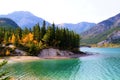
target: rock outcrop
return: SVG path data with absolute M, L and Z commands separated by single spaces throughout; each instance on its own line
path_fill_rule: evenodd
M 63 56 L 69 56 L 75 54 L 73 52 L 60 50 L 58 49 L 48 48 L 50 49 L 43 49 L 43 50 L 39 52 L 41 53 L 37 56 L 42 57 L 50 57 Z

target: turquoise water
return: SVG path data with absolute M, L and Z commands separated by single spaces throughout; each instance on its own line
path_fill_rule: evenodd
M 83 48 L 85 47 L 79 49 L 82 51 L 87 52 L 92 52 L 96 54 L 96 53 L 100 54 L 98 53 L 103 54 L 109 54 L 107 55 L 116 54 L 120 54 L 120 48 Z
M 7 69 L 11 72 L 10 75 L 10 76 L 14 76 L 17 80 L 120 80 L 120 48 L 81 48 L 81 50 L 86 52 L 87 51 L 96 53 L 100 53 L 101 54 L 93 55 L 76 59 L 72 59 L 54 60 L 49 60 L 35 61 L 19 63 L 9 64 L 5 67 L 7 71 Z

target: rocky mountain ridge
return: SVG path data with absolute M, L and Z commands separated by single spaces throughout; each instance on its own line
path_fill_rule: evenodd
M 83 42 L 86 41 L 86 43 L 90 43 L 91 41 L 92 45 L 94 43 L 98 43 L 107 39 L 108 37 L 107 36 L 111 34 L 113 34 L 111 33 L 117 30 L 114 28 L 119 28 L 120 26 L 120 14 L 118 14 L 114 16 L 99 23 L 95 25 L 95 26 L 88 30 L 82 33 L 82 37 L 83 41 L 82 39 Z
M 64 28 L 69 28 L 67 29 L 72 30 L 80 34 L 81 33 L 85 31 L 90 29 L 91 28 L 96 25 L 95 23 L 85 22 L 79 22 L 81 23 L 71 24 L 73 23 L 68 23 L 58 24 L 59 27 Z
M 92 37 L 97 35 L 105 31 L 115 27 L 120 26 L 120 14 L 117 14 L 117 15 L 103 21 L 95 25 L 95 26 L 88 30 L 82 33 L 83 38 L 85 36 L 89 37 L 92 36 Z
M 23 30 L 26 26 L 28 28 L 32 28 L 35 24 L 39 23 L 40 26 L 42 26 L 44 20 L 46 21 L 46 24 L 47 26 L 52 24 L 49 22 L 42 18 L 38 17 L 30 12 L 26 11 L 15 11 L 15 12 L 7 14 L 8 15 L 0 15 L 1 18 L 9 18 L 16 22 Z M 72 30 L 76 32 L 76 33 L 80 33 L 87 30 L 91 28 L 95 25 L 95 23 L 83 22 L 79 22 L 81 23 L 74 24 L 70 23 L 56 24 L 56 26 L 63 28 L 69 28 L 67 29 Z

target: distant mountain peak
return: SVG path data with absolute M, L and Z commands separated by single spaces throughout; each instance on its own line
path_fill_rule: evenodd
M 72 30 L 76 32 L 76 33 L 80 33 L 85 31 L 93 27 L 94 25 L 95 27 L 95 23 L 83 22 L 81 22 L 76 24 L 70 23 L 66 23 L 58 24 L 58 26 L 64 28 L 69 28 L 67 29 Z
M 40 18 L 36 16 L 30 12 L 26 11 L 16 11 L 11 13 L 10 13 L 6 15 L 0 15 L 0 17 L 4 17 L 9 18 L 13 20 L 22 28 L 26 27 L 31 28 L 36 24 L 39 23 L 40 25 L 41 26 L 44 20 L 45 19 Z M 50 25 L 50 23 L 46 21 L 46 25 Z
M 32 16 L 36 16 L 31 13 L 32 12 L 26 11 L 16 11 L 8 14 L 9 15 L 17 15 L 28 16 L 26 15 Z

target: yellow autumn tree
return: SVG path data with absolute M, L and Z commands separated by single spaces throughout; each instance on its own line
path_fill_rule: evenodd
M 25 43 L 32 41 L 33 41 L 33 35 L 34 34 L 30 33 L 26 35 L 25 36 L 22 41 Z
M 10 51 L 8 50 L 7 49 L 5 55 L 8 55 L 6 56 L 10 55 Z
M 31 33 L 28 34 L 29 41 L 33 41 L 33 34 Z
M 15 35 L 13 34 L 11 39 L 11 43 L 15 43 L 16 39 Z
M 23 43 L 27 43 L 28 39 L 26 36 L 22 39 Z

